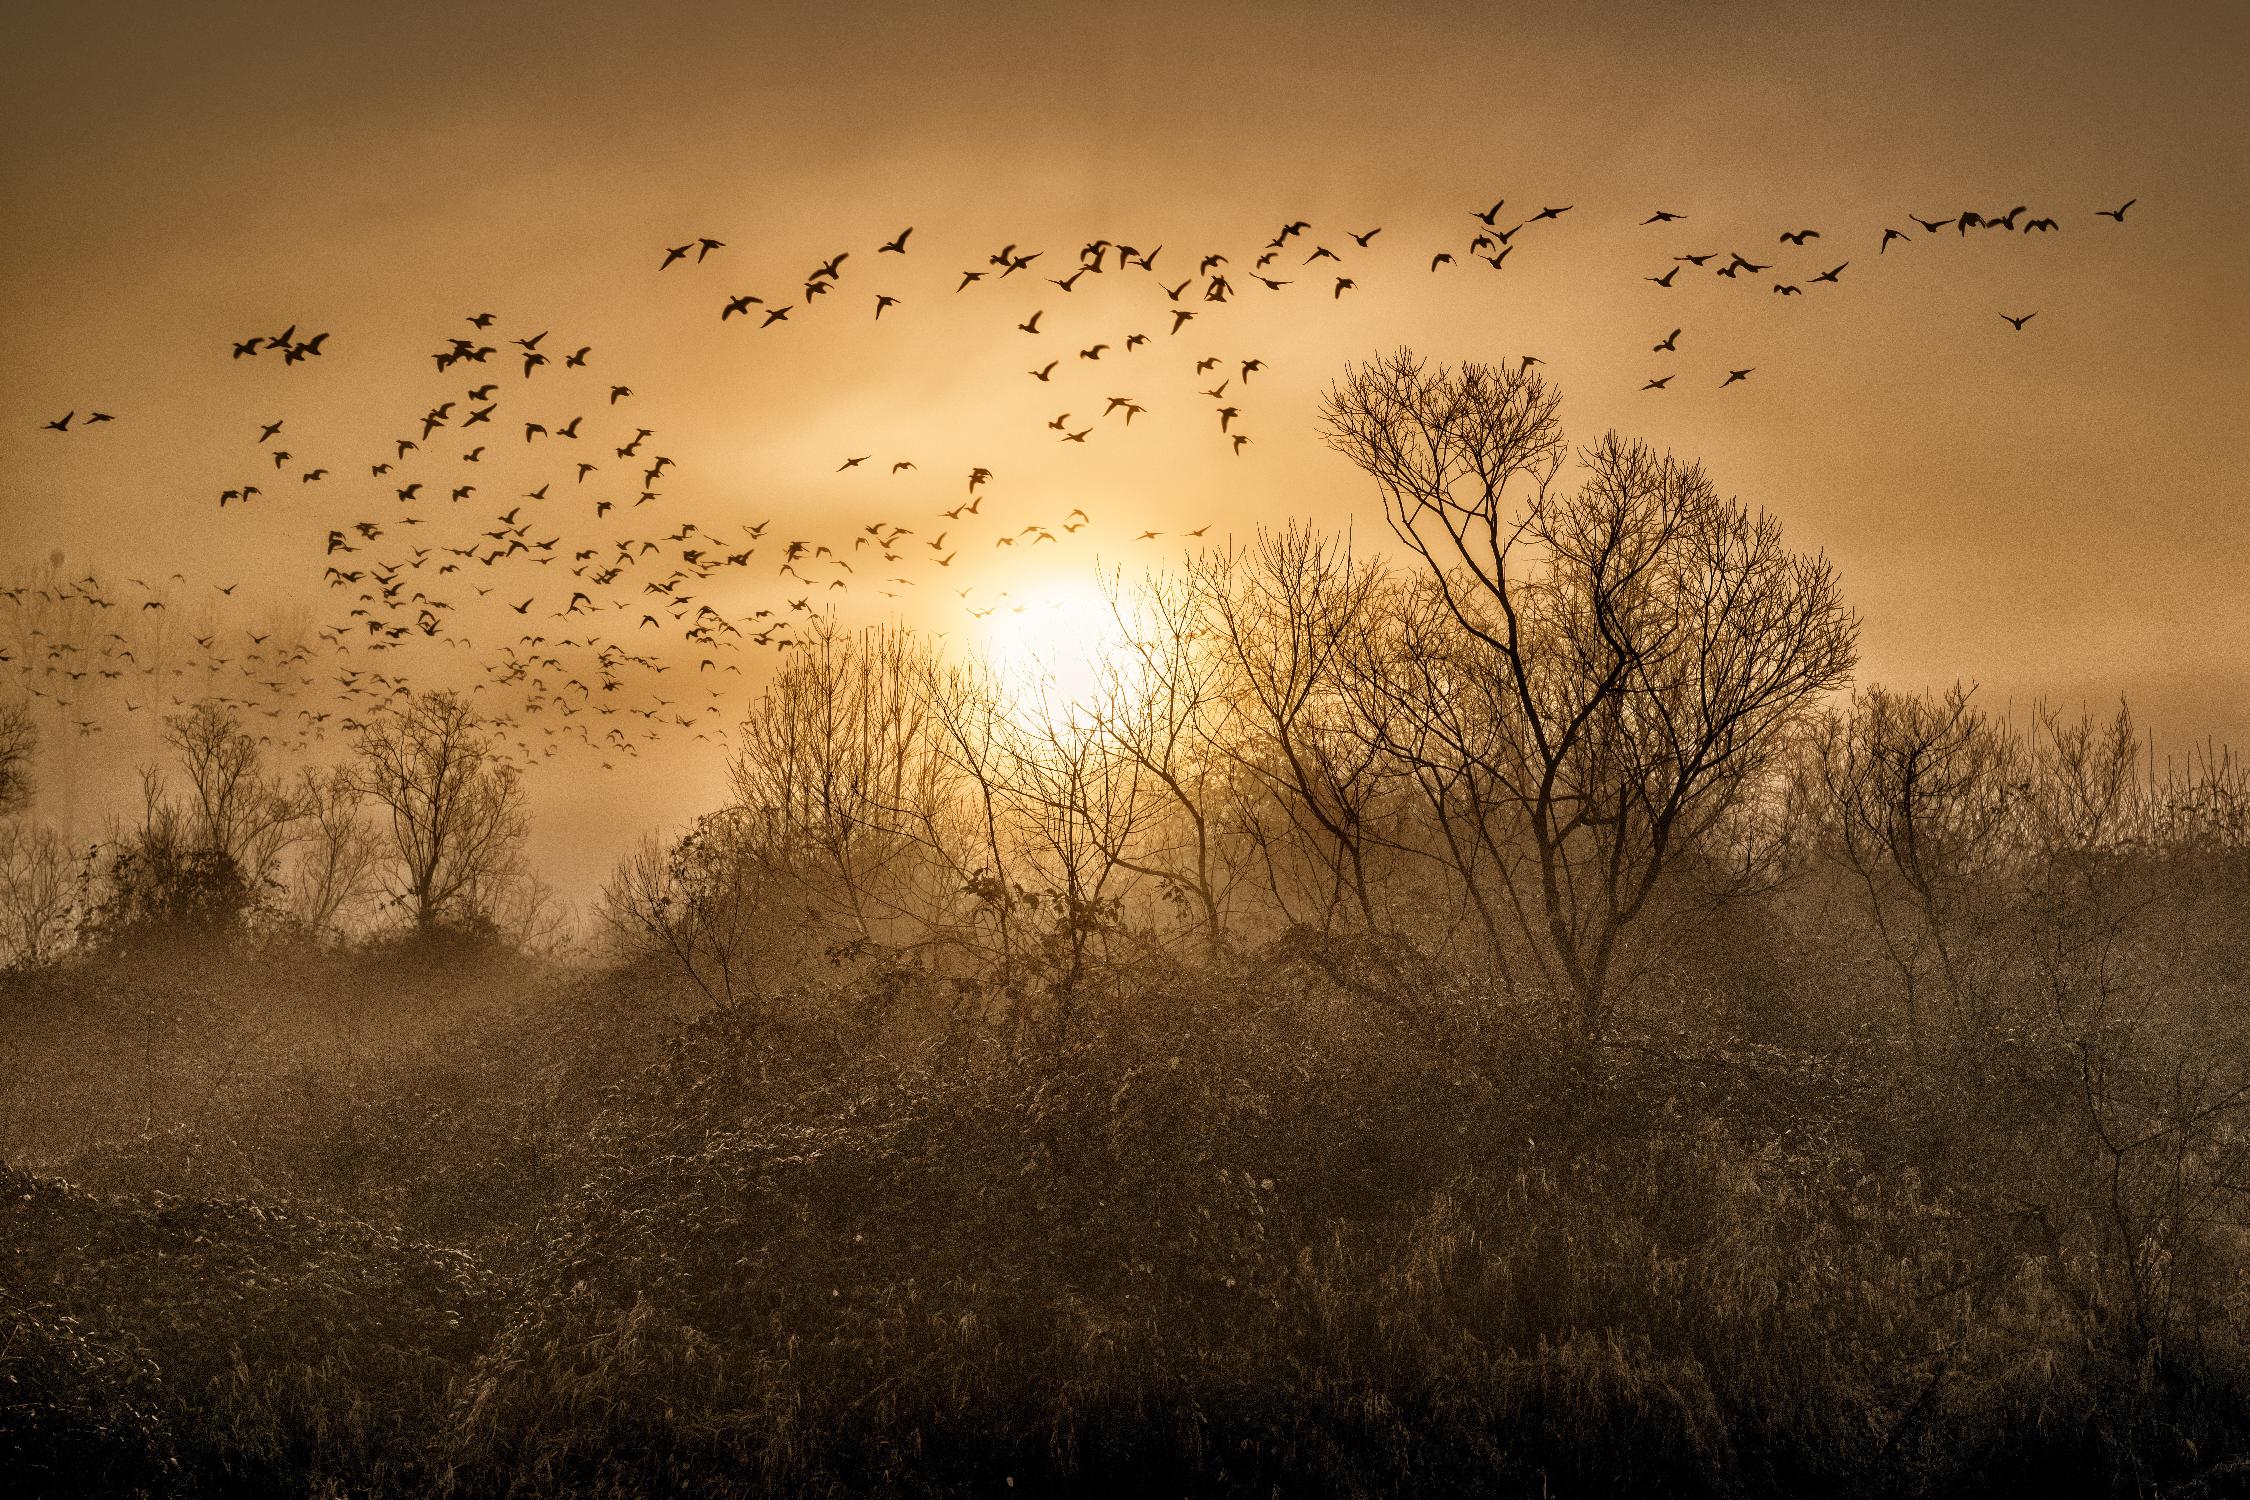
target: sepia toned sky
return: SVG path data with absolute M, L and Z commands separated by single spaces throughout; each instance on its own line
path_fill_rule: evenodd
M 1314 439 L 1314 400 L 1344 362 L 1403 342 L 1440 359 L 1540 357 L 1580 441 L 1612 427 L 1705 462 L 1722 490 L 1780 513 L 1794 543 L 1832 555 L 1864 620 L 1862 679 L 1911 686 L 1975 679 L 1997 704 L 2135 702 L 2164 750 L 2210 734 L 2250 744 L 2250 366 L 2243 286 L 2250 11 L 2227 5 L 630 5 L 60 5 L 12 10 L 0 97 L 0 571 L 16 574 L 61 548 L 77 571 L 239 584 L 228 608 L 321 614 L 324 533 L 398 503 L 368 464 L 464 383 L 427 357 L 489 309 L 498 334 L 594 348 L 584 372 L 491 370 L 506 405 L 480 482 L 496 513 L 536 482 L 519 423 L 585 413 L 602 457 L 640 425 L 679 467 L 646 517 L 847 537 L 869 520 L 939 530 L 972 465 L 994 470 L 988 514 L 1050 525 L 1078 506 L 1095 522 L 1027 561 L 977 535 L 955 571 L 851 608 L 966 630 L 950 585 L 1033 593 L 1047 573 L 1152 565 L 1185 529 L 1224 534 L 1302 514 L 1382 540 L 1371 486 Z M 714 750 L 656 746 L 627 770 L 547 786 L 545 847 L 568 868 L 606 863 L 626 828 L 693 813 L 716 793 Z M 1111 273 L 1066 295 L 1031 273 L 954 289 L 1004 243 L 1047 252 L 1034 270 L 1061 276 L 1095 237 L 1164 248 L 1156 276 Z M 788 297 L 839 251 L 838 291 L 771 330 L 717 317 L 727 296 Z M 1223 252 L 1239 294 L 1172 337 L 1161 291 Z M 252 510 L 215 508 L 220 489 L 271 476 L 256 430 L 276 418 L 321 483 L 283 476 Z M 1252 444 L 1233 454 L 1191 363 L 1207 355 L 1266 367 L 1229 393 Z M 1502 228 L 1553 205 L 1570 212 L 1522 231 L 1499 272 L 1468 258 L 1473 212 L 1503 197 Z M 230 360 L 232 342 L 292 325 L 332 334 L 318 361 Z M 2021 205 L 2055 233 L 1923 232 L 1911 221 Z M 1270 294 L 1248 272 L 1278 225 L 1312 224 L 1268 272 L 1292 285 Z M 1093 422 L 1114 394 L 1147 412 L 1065 445 L 1047 421 Z M 664 249 L 703 234 L 727 241 L 707 262 L 657 270 Z M 763 565 L 729 588 L 730 611 L 786 590 Z M 118 420 L 58 436 L 41 423 L 96 408 Z M 1712 274 L 1735 251 L 1778 269 L 1732 282 Z M 467 635 L 489 647 L 511 624 L 469 606 Z M 1150 344 L 1082 362 L 1075 351 L 1133 331 Z M 1648 283 L 1687 252 L 1719 254 L 1665 288 Z M 572 540 L 619 532 L 570 511 Z M 905 256 L 875 248 L 912 224 Z

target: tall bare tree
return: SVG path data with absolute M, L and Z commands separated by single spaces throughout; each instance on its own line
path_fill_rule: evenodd
M 61 955 L 69 946 L 81 896 L 81 867 L 75 853 L 53 829 L 18 818 L 0 819 L 0 967 L 40 967 Z
M 468 698 L 449 691 L 419 693 L 367 721 L 358 734 L 356 786 L 387 814 L 393 892 L 420 931 L 427 932 L 450 920 L 490 914 L 505 883 L 519 875 L 517 861 L 526 826 L 519 770 L 505 757 Z
M 22 703 L 0 704 L 0 817 L 17 812 L 29 802 L 32 790 L 31 771 L 37 744 L 36 723 Z
M 1346 652 L 1355 638 L 1372 629 L 1381 569 L 1353 559 L 1347 544 L 1300 524 L 1260 535 L 1244 552 L 1206 556 L 1197 570 L 1207 621 L 1225 661 L 1231 724 L 1224 742 L 1247 779 L 1262 790 L 1263 814 L 1248 821 L 1264 852 L 1269 891 L 1287 919 L 1329 928 L 1342 916 L 1364 928 L 1377 925 L 1376 884 L 1370 861 L 1377 848 L 1376 813 L 1386 780 L 1379 752 L 1357 721 L 1348 691 Z M 1309 868 L 1313 878 L 1302 880 L 1297 865 Z
M 927 647 L 901 631 L 879 630 L 853 635 L 826 629 L 808 639 L 751 707 L 728 768 L 736 805 L 774 887 L 819 924 L 849 939 L 912 947 L 950 926 L 962 885 L 948 824 L 960 811 L 936 748 L 942 731 L 930 712 L 931 664 Z
M 305 931 L 328 933 L 345 924 L 368 893 L 380 850 L 374 833 L 361 816 L 361 790 L 352 771 L 303 769 L 296 792 L 302 815 L 302 832 L 287 878 L 289 912 Z
M 1827 833 L 1826 851 L 1860 886 L 1876 936 L 1901 981 L 1908 1038 L 1919 1046 L 1926 993 L 1933 988 L 1957 1014 L 1974 1006 L 1964 944 L 1973 914 L 2008 861 L 2024 783 L 2021 747 L 1972 702 L 1972 690 L 1958 685 L 1940 696 L 1910 695 L 1872 687 L 1845 710 L 1828 716 L 1815 739 L 1813 761 Z
M 1521 838 L 1530 845 L 1539 953 L 1552 986 L 1570 998 L 1585 1041 L 1603 1037 L 1621 951 L 1684 853 L 1720 833 L 1744 792 L 1771 770 L 1792 726 L 1848 677 L 1856 659 L 1856 627 L 1827 560 L 1787 550 L 1777 521 L 1720 496 L 1700 468 L 1610 434 L 1580 452 L 1585 482 L 1568 491 L 1555 484 L 1566 457 L 1557 393 L 1530 367 L 1435 366 L 1405 350 L 1348 369 L 1322 400 L 1325 440 L 1375 479 L 1393 532 L 1424 561 L 1449 615 L 1474 644 L 1469 665 L 1498 679 L 1505 716 L 1475 752 Z
M 249 885 L 260 885 L 272 879 L 282 852 L 297 839 L 310 808 L 299 791 L 266 773 L 259 744 L 224 706 L 207 700 L 165 720 L 164 740 L 174 753 L 187 782 L 186 835 L 193 844 L 231 860 Z
M 1100 665 L 1100 688 L 1089 712 L 1111 752 L 1136 766 L 1148 782 L 1149 816 L 1137 846 L 1119 851 L 1122 867 L 1157 883 L 1159 898 L 1189 914 L 1205 952 L 1215 954 L 1224 946 L 1233 891 L 1249 865 L 1249 847 L 1233 805 L 1234 768 L 1225 746 L 1227 664 L 1209 631 L 1202 598 L 1193 577 L 1153 572 L 1129 590 L 1113 575 L 1104 586 L 1120 644 Z

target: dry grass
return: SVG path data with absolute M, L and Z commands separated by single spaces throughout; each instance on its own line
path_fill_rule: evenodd
M 397 955 L 235 956 L 216 969 L 74 967 L 12 982 L 0 1297 L 0 1463 L 29 1493 L 515 1495 L 1152 1493 L 1876 1495 L 2228 1492 L 2225 1463 L 2250 1451 L 2250 1258 L 2224 1193 L 2167 1220 L 2160 1165 L 2103 1153 L 2068 1041 L 2025 998 L 1982 1047 L 1910 1047 L 1858 990 L 1881 966 L 1797 960 L 1785 934 L 1811 908 L 1780 903 L 1714 939 L 1643 996 L 1645 1024 L 1591 1064 L 1535 1031 L 1458 1047 L 1261 956 L 1115 976 L 1067 1043 L 1011 1044 L 945 990 L 844 969 L 771 1015 L 724 1007 L 675 1021 L 645 975 L 590 976 L 512 961 L 420 967 Z M 2174 945 L 2124 1075 L 2160 1078 L 2167 1004 L 2196 1025 L 2243 995 L 2231 937 L 2185 955 Z M 2224 1130 L 2195 1137 L 2207 1160 L 2242 1148 Z

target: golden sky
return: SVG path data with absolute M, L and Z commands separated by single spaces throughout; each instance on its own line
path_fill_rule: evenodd
M 742 615 L 802 591 L 772 572 L 787 538 L 842 542 L 877 520 L 914 529 L 894 601 L 854 574 L 852 609 L 967 630 L 966 607 L 1061 572 L 1156 563 L 1182 532 L 1311 516 L 1380 539 L 1372 486 L 1315 440 L 1314 399 L 1343 362 L 1403 342 L 1440 359 L 1540 357 L 1579 441 L 1613 427 L 1705 462 L 1722 490 L 1781 513 L 1793 542 L 1831 554 L 1864 621 L 1862 679 L 1911 686 L 1974 679 L 1996 703 L 2136 701 L 2164 749 L 2210 733 L 2250 742 L 2250 488 L 2243 480 L 2246 11 L 2229 5 L 1010 6 L 547 4 L 18 6 L 0 75 L 0 567 L 18 577 L 60 547 L 74 573 L 216 588 L 242 620 L 342 614 L 320 577 L 329 529 L 401 515 L 396 477 L 368 473 L 430 408 L 491 380 L 500 410 L 482 429 L 441 428 L 410 476 L 469 500 L 422 505 L 431 542 L 525 504 L 568 552 L 695 523 L 712 536 L 770 520 L 756 563 L 711 582 L 707 599 Z M 696 742 L 546 789 L 543 846 L 562 864 L 605 865 L 629 830 L 694 811 L 715 797 L 717 752 Z M 551 616 L 571 580 L 560 566 L 460 603 L 448 630 L 483 654 L 527 628 L 501 608 L 529 594 Z M 546 330 L 555 368 L 434 368 L 430 355 L 489 310 L 493 345 Z M 595 518 L 593 499 L 637 494 L 637 464 L 610 456 L 640 426 L 675 464 L 649 506 Z M 980 465 L 994 473 L 945 573 L 917 553 Z M 1154 273 L 1118 268 L 1055 288 L 1094 239 L 1162 249 Z M 1567 204 L 1517 233 L 1498 271 L 1469 257 L 1472 217 L 1501 198 L 1500 230 Z M 331 334 L 317 359 L 230 358 L 233 343 L 288 328 Z M 2055 232 L 1924 230 L 1913 222 L 2021 205 Z M 1210 253 L 1227 255 L 1228 302 L 1165 298 Z M 996 548 L 1004 529 L 1061 522 L 1074 506 L 1094 519 L 1052 546 Z M 741 293 L 799 304 L 785 325 L 718 315 Z M 1281 224 L 1310 223 L 1266 269 L 1278 292 L 1250 276 Z M 580 415 L 584 453 L 521 433 Z M 706 234 L 725 248 L 659 271 L 665 249 Z M 989 258 L 1008 243 L 1044 256 L 1003 282 Z M 842 251 L 833 293 L 805 303 L 806 275 Z M 1253 441 L 1236 455 L 1214 416 L 1223 400 Z M 1713 274 L 1735 252 L 1774 268 L 1728 281 Z M 249 481 L 265 493 L 221 514 L 219 492 Z M 137 728 L 102 753 L 146 753 Z M 1128 429 L 1109 397 L 1145 407 Z

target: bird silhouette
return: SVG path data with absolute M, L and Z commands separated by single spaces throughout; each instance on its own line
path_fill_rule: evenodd
M 913 226 L 908 226 L 893 239 L 879 247 L 878 253 L 892 253 L 905 254 L 907 238 L 913 233 Z
M 1811 280 L 1817 283 L 1822 282 L 1834 284 L 1838 283 L 1841 271 L 1848 267 L 1848 261 L 1827 271 L 1816 274 Z
M 1643 226 L 1651 224 L 1675 222 L 1684 219 L 1685 215 L 1673 212 L 1659 210 L 1646 219 L 1641 221 Z
M 1726 380 L 1722 382 L 1722 389 L 1735 383 L 1745 381 L 1753 371 L 1755 367 L 1736 370 L 1731 370 Z
M 1779 242 L 1802 247 L 1808 240 L 1820 238 L 1820 232 L 1813 229 L 1806 229 L 1782 233 L 1779 238 Z
M 1670 288 L 1680 268 L 1676 265 L 1660 277 L 1652 276 L 1643 278 L 1661 287 Z
M 2000 314 L 2003 319 L 2011 324 L 2014 329 L 2020 332 L 2025 324 L 2038 314 L 2036 312 L 2019 316 L 2009 315 L 2004 313 Z
M 2102 216 L 2110 217 L 2121 225 L 2124 221 L 2126 211 L 2137 203 L 2137 198 L 2131 198 L 2114 210 L 2096 210 Z
M 1659 343 L 1652 347 L 1652 352 L 1676 352 L 1676 341 L 1683 329 L 1676 328 Z
M 1645 390 L 1664 390 L 1673 377 L 1668 375 L 1664 377 L 1651 379 L 1640 389 Z

